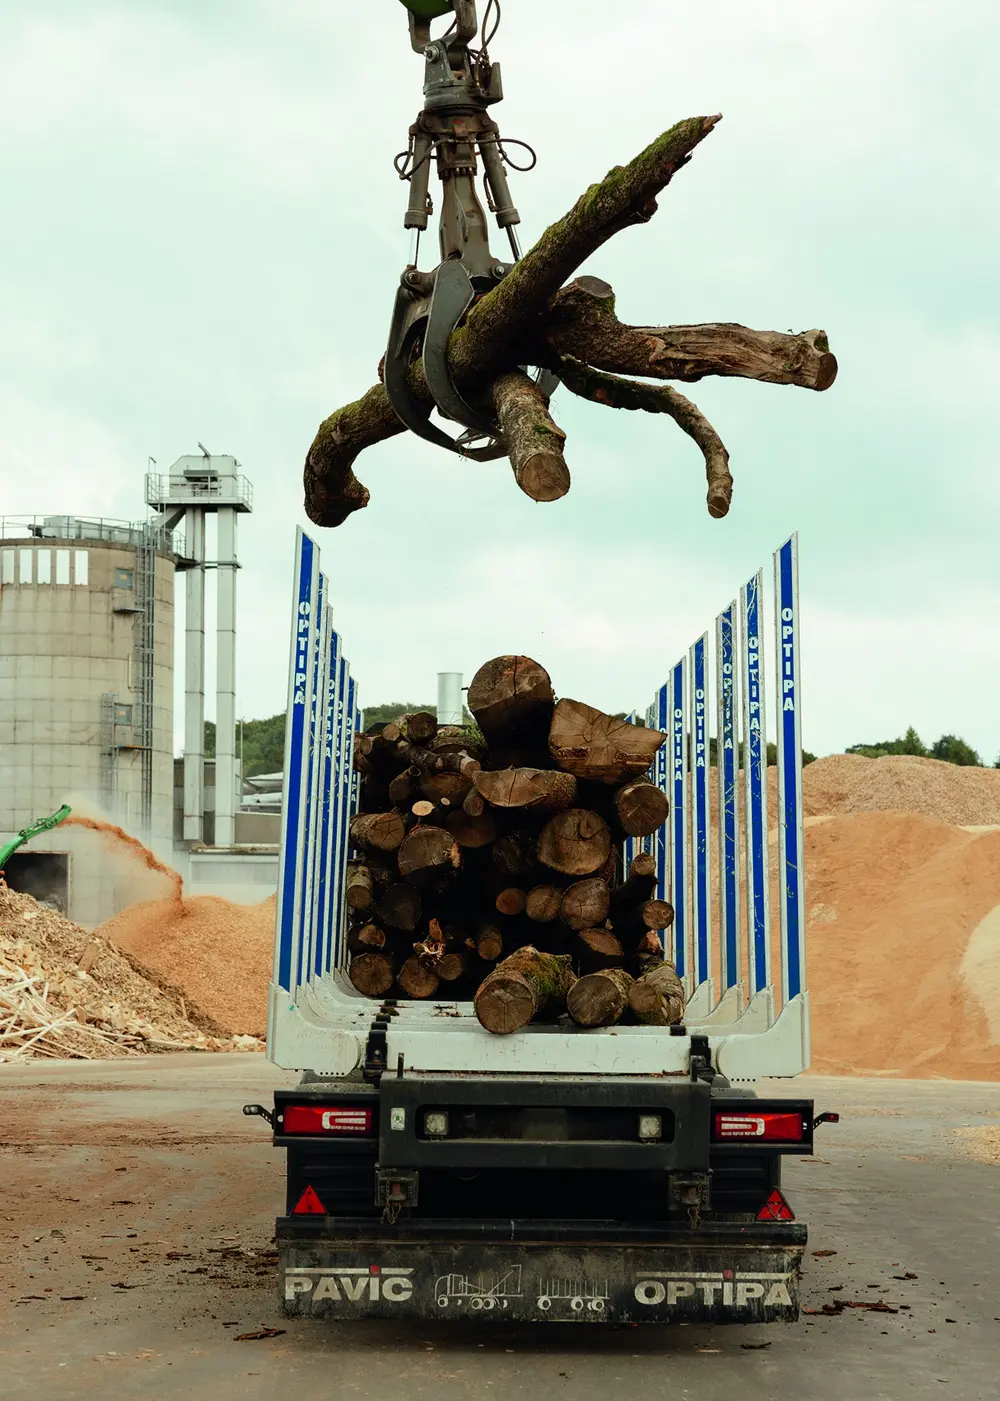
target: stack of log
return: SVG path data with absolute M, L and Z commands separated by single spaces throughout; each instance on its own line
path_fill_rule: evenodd
M 547 671 L 527 656 L 502 656 L 480 667 L 469 688 L 468 703 L 475 726 L 442 728 L 428 711 L 408 714 L 357 737 L 353 764 L 361 774 L 359 811 L 350 824 L 353 853 L 347 876 L 349 975 L 358 992 L 381 999 L 474 998 L 477 1016 L 486 1029 L 501 1033 L 567 1013 L 582 1026 L 608 1026 L 624 1018 L 662 1026 L 681 1019 L 684 995 L 671 965 L 663 960 L 661 934 L 674 920 L 671 905 L 655 897 L 654 862 L 643 853 L 623 872 L 620 847 L 625 838 L 650 835 L 667 819 L 667 798 L 646 776 L 665 735 L 633 725 L 573 699 L 555 699 Z

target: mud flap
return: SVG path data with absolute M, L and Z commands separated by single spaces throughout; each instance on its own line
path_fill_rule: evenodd
M 380 1240 L 308 1241 L 283 1239 L 278 1231 L 279 1263 L 285 1314 L 352 1319 L 375 1317 L 464 1318 L 517 1321 L 760 1323 L 798 1319 L 798 1269 L 802 1254 L 802 1244 L 716 1244 L 696 1240 L 658 1245 L 567 1245 L 543 1242 L 508 1243 Z

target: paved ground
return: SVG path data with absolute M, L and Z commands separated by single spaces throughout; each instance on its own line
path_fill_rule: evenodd
M 840 1110 L 843 1124 L 821 1130 L 819 1157 L 792 1164 L 785 1186 L 812 1233 L 805 1282 L 805 1308 L 818 1310 L 836 1300 L 884 1300 L 899 1312 L 814 1313 L 793 1326 L 746 1328 L 544 1326 L 509 1330 L 470 1325 L 369 1323 L 352 1327 L 282 1319 L 277 1304 L 269 1237 L 281 1197 L 281 1157 L 269 1145 L 266 1124 L 240 1116 L 242 1102 L 263 1099 L 284 1077 L 255 1056 L 182 1057 L 0 1068 L 0 1236 L 7 1265 L 0 1280 L 0 1373 L 4 1398 L 189 1401 L 378 1397 L 393 1401 L 540 1398 L 605 1401 L 621 1392 L 702 1401 L 894 1401 L 944 1397 L 993 1401 L 1000 1387 L 1000 1165 L 970 1159 L 968 1145 L 1000 1140 L 1000 1085 L 808 1079 L 819 1108 Z M 235 1343 L 234 1335 L 262 1324 L 287 1328 L 272 1340 Z

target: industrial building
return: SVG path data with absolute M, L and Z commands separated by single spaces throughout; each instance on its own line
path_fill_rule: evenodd
M 272 815 L 239 812 L 242 784 L 237 761 L 235 697 L 237 518 L 252 509 L 252 491 L 235 458 L 202 453 L 180 458 L 167 474 L 146 476 L 146 501 L 155 514 L 140 523 L 56 515 L 0 519 L 0 843 L 65 802 L 90 815 L 101 815 L 135 835 L 183 875 L 188 891 L 263 900 L 277 885 L 277 848 Z M 95 859 L 93 840 L 64 827 L 45 833 L 9 860 L 7 883 L 50 901 L 83 925 L 95 925 L 137 897 L 121 862 Z M 206 577 L 209 569 L 217 572 L 216 755 L 205 760 Z M 183 756 L 174 759 L 175 591 L 185 589 Z M 217 517 L 216 559 L 207 558 L 208 516 Z

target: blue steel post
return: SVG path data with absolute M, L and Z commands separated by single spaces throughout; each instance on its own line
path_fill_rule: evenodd
M 299 527 L 296 536 L 287 715 L 284 755 L 284 786 L 275 943 L 276 983 L 289 996 L 294 992 L 293 971 L 297 965 L 302 903 L 300 875 L 303 852 L 305 806 L 303 757 L 307 738 L 308 674 L 312 648 L 312 632 L 315 625 L 316 547 Z
M 335 849 L 337 818 L 333 780 L 335 769 L 335 755 L 339 741 L 336 699 L 336 685 L 340 654 L 340 640 L 332 624 L 332 609 L 328 606 L 325 613 L 323 710 L 324 728 L 321 782 L 321 822 L 317 912 L 318 936 L 314 942 L 313 968 L 315 976 L 322 977 L 329 965 L 331 932 L 331 910 L 335 891 L 333 858 Z
M 800 674 L 797 535 L 793 535 L 774 555 L 776 629 L 778 676 L 777 704 L 778 710 L 777 745 L 779 821 L 779 863 L 781 882 L 782 1005 L 806 989 L 802 784 L 802 729 Z
M 310 980 L 312 974 L 317 905 L 315 892 L 317 848 L 319 839 L 319 778 L 322 766 L 322 638 L 326 591 L 326 578 L 320 573 L 317 586 L 309 677 L 309 699 L 307 707 L 307 741 L 304 760 L 306 770 L 305 799 L 305 845 L 301 875 L 303 890 L 303 905 L 297 974 L 297 981 L 300 986 Z
M 670 689 L 669 741 L 671 749 L 671 791 L 672 811 L 670 815 L 671 843 L 671 898 L 675 913 L 673 928 L 674 963 L 678 974 L 690 992 L 688 945 L 688 905 L 689 867 L 687 829 L 688 705 L 687 688 L 687 661 L 685 657 L 672 668 Z
M 664 684 L 656 693 L 653 704 L 647 713 L 647 725 L 668 736 L 654 757 L 652 769 L 654 784 L 670 799 L 671 792 L 670 771 L 669 706 L 669 684 Z M 670 823 L 668 814 L 667 822 L 650 837 L 643 839 L 643 849 L 653 852 L 656 862 L 656 898 L 670 900 L 671 874 L 669 857 L 670 845 Z M 667 942 L 661 934 L 661 942 Z
M 351 678 L 348 662 L 342 657 L 338 682 L 338 712 L 341 718 L 341 740 L 335 784 L 337 797 L 338 823 L 338 845 L 335 858 L 336 865 L 335 884 L 336 897 L 333 913 L 333 944 L 335 952 L 335 967 L 343 968 L 345 961 L 345 937 L 346 883 L 353 770 L 353 725 L 355 684 Z
M 737 775 L 738 771 L 736 714 L 737 700 L 735 653 L 735 635 L 737 606 L 735 600 L 716 618 L 717 716 L 718 838 L 719 842 L 718 856 L 721 970 L 723 990 L 736 986 L 741 978 L 740 939 L 739 863 Z
M 711 909 L 709 851 L 709 799 L 708 690 L 706 666 L 707 633 L 693 644 L 690 655 L 692 731 L 693 754 L 691 761 L 692 789 L 692 839 L 691 844 L 693 871 L 692 896 L 692 914 L 694 957 L 694 987 L 699 987 L 711 978 Z
M 743 748 L 745 795 L 747 930 L 751 995 L 771 987 L 769 913 L 765 690 L 763 676 L 761 603 L 763 592 L 763 572 L 759 572 L 744 585 L 741 595 L 741 683 L 743 706 Z

